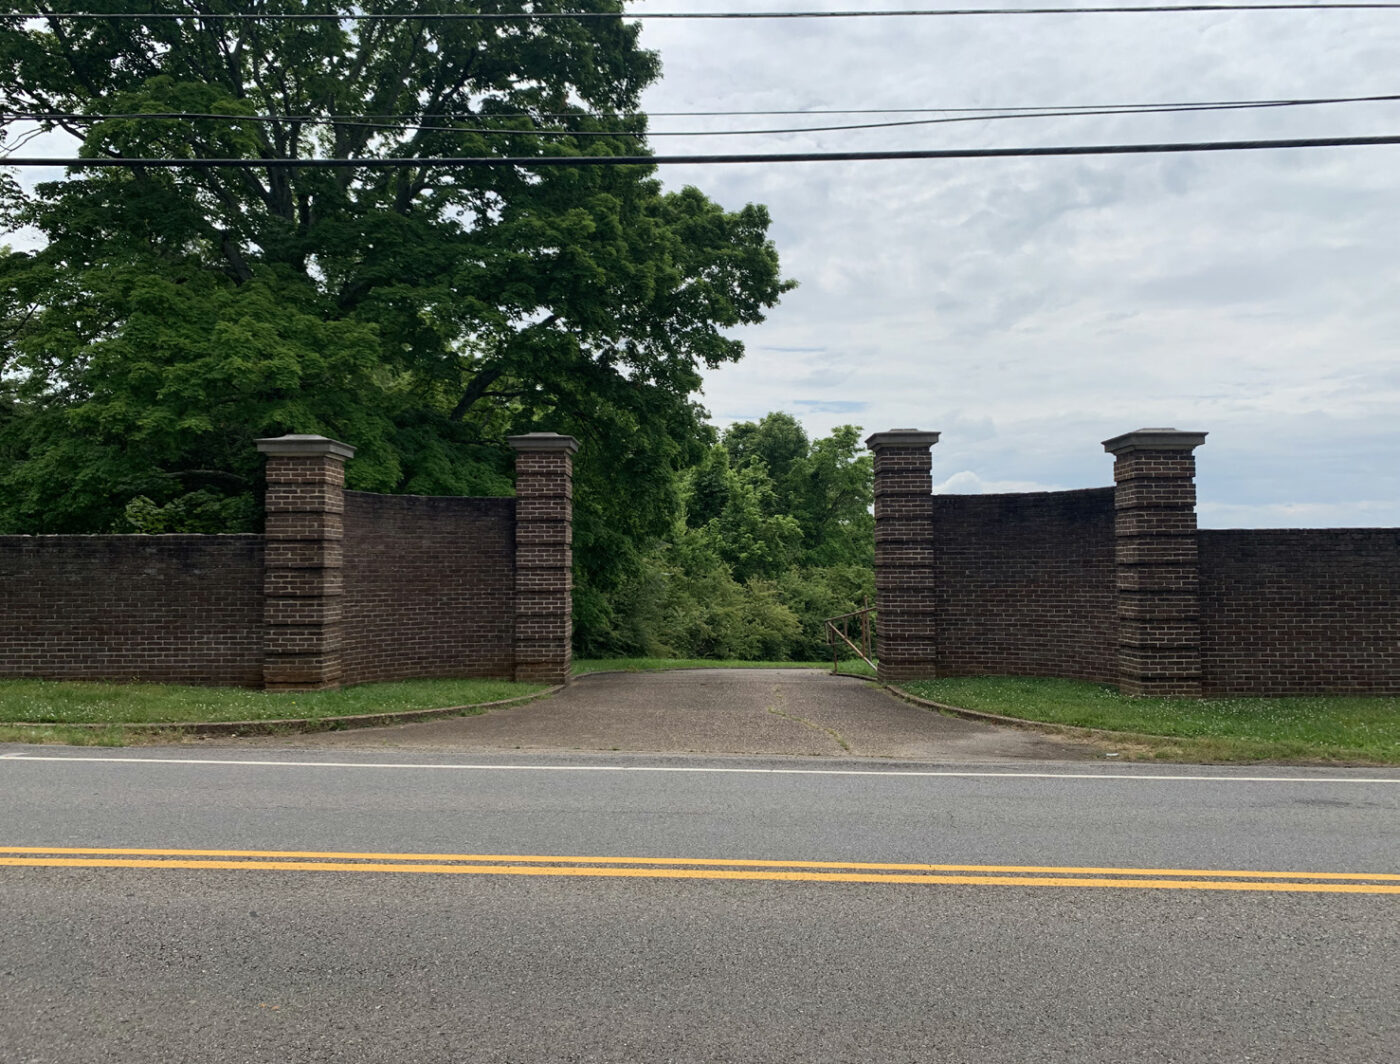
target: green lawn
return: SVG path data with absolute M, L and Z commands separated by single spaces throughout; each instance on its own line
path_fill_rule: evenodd
M 1149 744 L 1148 756 L 1213 760 L 1263 760 L 1353 761 L 1400 765 L 1400 697 L 1306 697 L 1179 699 L 1126 697 L 1110 687 L 1080 681 L 1035 678 L 987 677 L 928 680 L 900 684 L 909 693 L 948 705 L 1036 721 L 1142 734 L 1163 740 Z
M 204 721 L 259 721 L 298 718 L 321 719 L 375 713 L 475 705 L 531 694 L 545 689 L 546 685 L 494 680 L 419 680 L 354 686 L 332 691 L 274 692 L 236 688 L 31 680 L 0 680 L 0 741 L 34 738 L 39 729 L 19 725 L 140 724 Z M 68 728 L 66 736 L 78 730 Z

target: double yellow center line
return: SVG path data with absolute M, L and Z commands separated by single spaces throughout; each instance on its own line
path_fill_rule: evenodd
M 516 876 L 589 877 L 884 884 L 1107 888 L 1377 894 L 1400 894 L 1400 874 L 1135 868 L 753 860 L 497 854 L 443 854 L 298 851 L 37 847 L 0 847 L 0 867 L 173 869 L 302 872 L 306 871 Z

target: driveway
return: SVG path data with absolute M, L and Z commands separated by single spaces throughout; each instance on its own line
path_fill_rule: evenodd
M 476 716 L 389 727 L 260 740 L 268 745 L 384 747 L 495 751 L 626 751 L 630 752 L 865 757 L 925 760 L 1075 759 L 1097 756 L 1094 747 L 1033 732 L 953 718 L 904 703 L 870 682 L 809 669 L 707 669 L 644 673 L 599 673 L 584 675 L 553 697 Z

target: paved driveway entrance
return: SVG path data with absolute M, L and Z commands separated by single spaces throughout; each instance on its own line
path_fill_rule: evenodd
M 1009 758 L 1069 758 L 1095 756 L 1095 749 L 1026 731 L 951 718 L 901 702 L 872 683 L 809 669 L 717 669 L 643 673 L 601 673 L 582 676 L 554 697 L 478 716 L 391 727 L 268 740 L 277 744 L 379 746 L 507 751 L 623 751 L 669 753 L 865 756 L 907 759 L 978 760 Z

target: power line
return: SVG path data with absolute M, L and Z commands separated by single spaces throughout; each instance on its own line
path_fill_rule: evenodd
M 610 156 L 518 156 L 343 158 L 190 158 L 39 158 L 5 159 L 2 166 L 93 168 L 139 167 L 156 168 L 302 168 L 306 169 L 460 167 L 547 167 L 636 165 L 641 166 L 947 159 L 1158 154 L 1328 147 L 1400 145 L 1400 135 L 1164 143 L 887 151 Z
M 347 116 L 311 115 L 284 116 L 225 113 L 173 112 L 89 113 L 67 112 L 0 112 L 0 121 L 57 121 L 89 124 L 109 120 L 218 121 L 315 124 L 394 131 L 463 132 L 493 136 L 605 137 L 700 137 L 768 135 L 895 128 L 1013 119 L 1187 113 L 1283 108 L 1337 104 L 1400 101 L 1400 94 L 1262 101 L 1233 101 L 1139 105 L 1105 105 L 1101 107 L 973 109 L 976 113 L 944 117 L 846 124 L 758 129 L 631 132 L 624 130 L 523 129 L 407 122 L 375 122 Z M 915 111 L 823 112 L 834 114 L 932 113 L 935 109 Z M 526 112 L 509 115 L 471 115 L 473 120 L 531 116 Z M 597 117 L 561 114 L 557 117 Z
M 1400 8 L 1400 2 L 1382 0 L 1345 0 L 1326 3 L 1279 2 L 1247 4 L 1233 3 L 1207 3 L 1128 6 L 960 8 L 859 11 L 660 12 L 568 12 L 375 14 L 371 13 L 176 13 L 14 12 L 8 17 L 84 20 L 157 21 L 234 21 L 370 22 L 387 21 L 448 22 L 525 22 L 620 19 L 641 20 L 766 20 L 939 17 L 975 16 L 1265 11 L 1388 10 Z
M 1287 98 L 1252 100 L 1163 101 L 1143 102 L 966 107 L 883 108 L 822 108 L 668 111 L 646 110 L 649 117 L 707 117 L 833 115 L 936 114 L 990 113 L 1055 110 L 1074 111 L 1093 109 L 1149 109 L 1188 107 L 1299 105 L 1318 103 L 1384 101 L 1398 98 L 1394 96 L 1375 96 L 1306 98 Z M 0 112 L 0 116 L 21 119 L 103 117 L 159 117 L 165 114 L 177 116 L 246 118 L 291 121 L 413 120 L 418 114 L 389 113 L 349 115 L 345 114 L 296 114 L 261 116 L 231 113 L 199 114 L 184 112 L 87 115 L 77 112 L 30 113 Z M 626 117 L 618 112 L 578 110 L 562 112 L 509 110 L 491 113 L 490 117 L 584 118 L 607 118 Z
M 1149 111 L 1159 109 L 1207 107 L 1305 105 L 1318 103 L 1387 101 L 1400 98 L 1400 96 L 1379 96 L 1234 100 L 1180 101 L 1042 105 L 1036 106 L 906 108 L 834 108 L 830 109 L 812 108 L 779 110 L 664 111 L 647 110 L 649 117 L 722 117 L 755 116 L 845 115 L 991 113 L 1054 110 L 1072 112 L 1087 110 L 1104 110 L 1110 112 L 1121 109 Z M 568 117 L 569 113 L 542 113 L 539 117 Z M 597 117 L 608 117 L 606 112 L 574 112 Z

